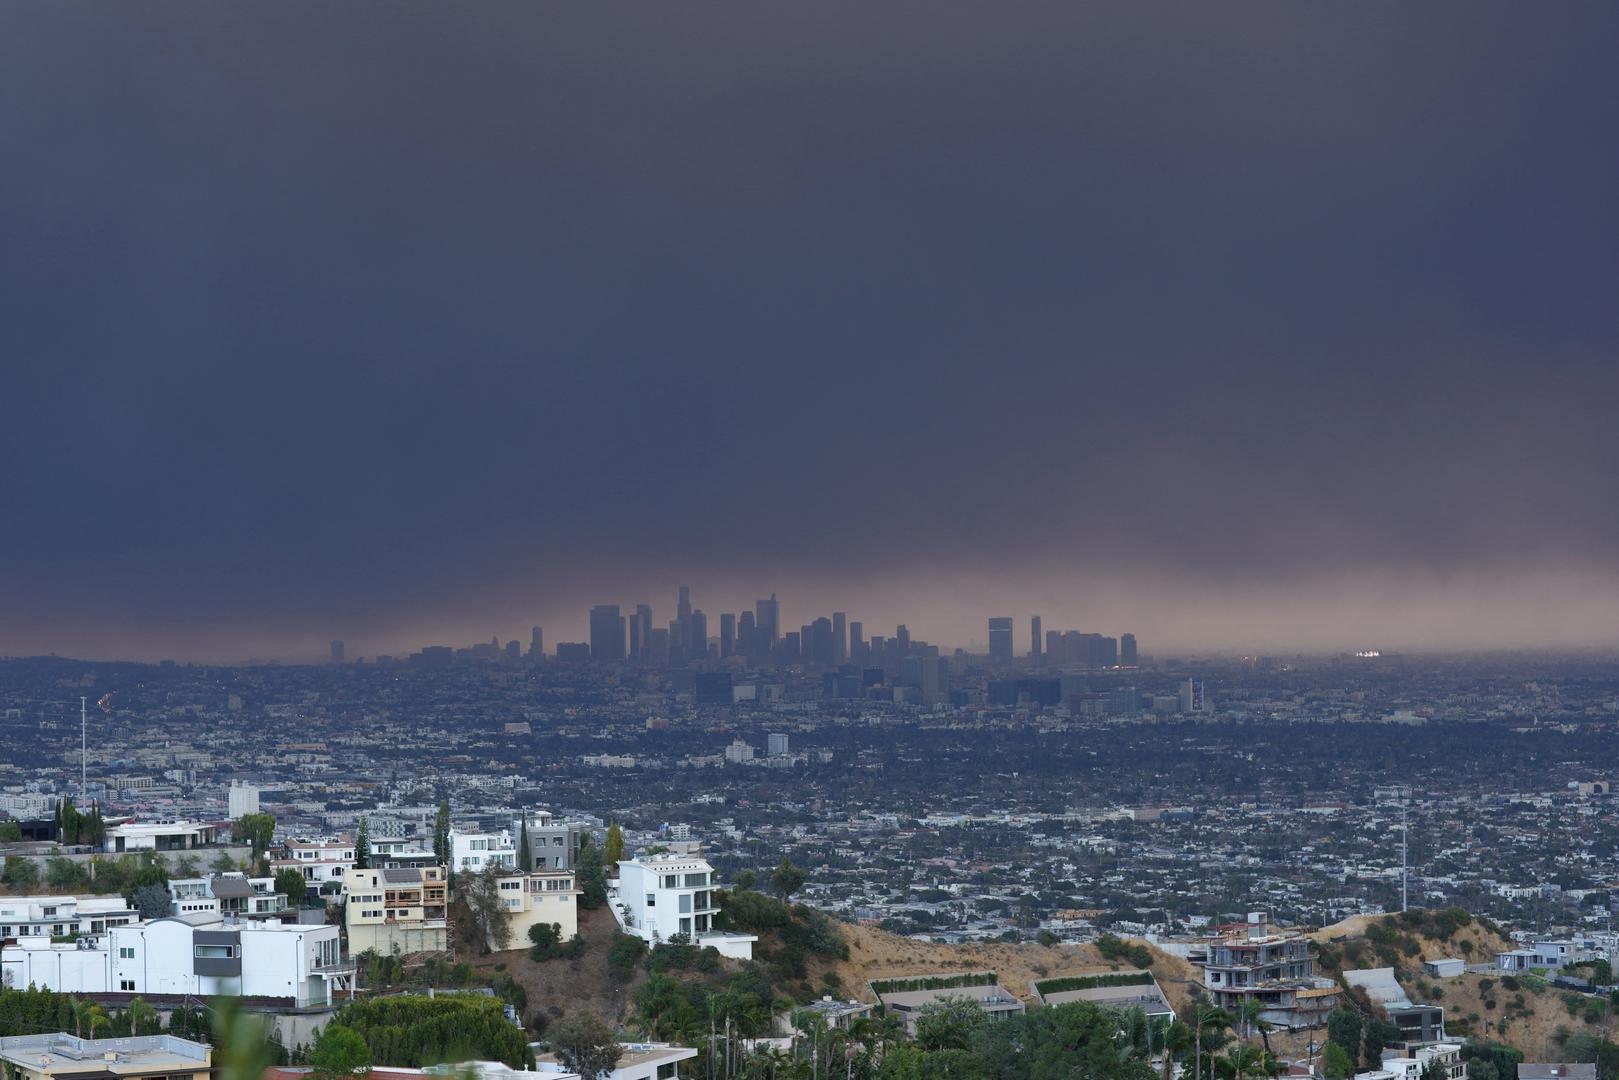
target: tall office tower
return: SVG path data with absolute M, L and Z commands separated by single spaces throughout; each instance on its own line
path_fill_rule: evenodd
M 789 734 L 770 733 L 767 737 L 767 752 L 769 756 L 776 757 L 789 754 Z
M 743 611 L 740 615 L 738 621 L 738 631 L 737 652 L 751 660 L 757 660 L 759 656 L 758 641 L 759 636 L 754 613 L 750 611 Z
M 908 655 L 910 651 L 910 635 L 906 624 L 899 624 L 896 629 L 896 634 L 893 640 L 900 656 Z
M 641 621 L 638 615 L 628 620 L 628 656 L 632 659 L 641 659 L 644 648 L 644 641 L 641 634 Z
M 735 654 L 736 630 L 736 614 L 727 612 L 720 615 L 720 636 L 719 649 L 721 658 L 726 658 Z
M 812 627 L 808 624 L 800 626 L 799 635 L 800 658 L 807 660 L 812 659 L 811 653 L 812 643 Z
M 690 613 L 687 620 L 687 631 L 686 654 L 688 659 L 697 660 L 706 659 L 708 642 L 706 614 L 699 609 Z
M 668 630 L 663 628 L 654 628 L 648 636 L 646 655 L 647 662 L 652 665 L 662 667 L 668 666 L 670 658 L 670 635 Z
M 839 665 L 845 663 L 848 659 L 847 616 L 845 612 L 834 612 L 832 618 L 833 648 L 834 655 L 833 663 Z
M 810 626 L 810 657 L 814 662 L 827 666 L 834 666 L 838 661 L 832 621 L 824 617 L 818 617 Z
M 849 622 L 849 640 L 848 657 L 850 662 L 859 665 L 864 664 L 869 654 L 867 650 L 863 632 L 863 623 L 859 621 Z
M 505 653 L 508 660 L 515 661 L 520 660 L 522 655 L 520 642 L 515 638 L 508 641 L 505 646 Z
M 1044 658 L 1047 663 L 1061 663 L 1063 659 L 1062 638 L 1062 631 L 1052 630 L 1045 632 L 1045 639 Z
M 988 619 L 989 659 L 993 664 L 1010 665 L 1013 654 L 1013 619 L 1009 617 L 992 617 Z
M 1136 636 L 1131 633 L 1125 633 L 1119 638 L 1120 652 L 1120 662 L 1122 666 L 1133 667 L 1137 666 L 1138 659 Z
M 618 605 L 598 605 L 590 611 L 590 634 L 591 660 L 598 662 L 622 661 L 625 657 L 625 643 L 626 621 Z
M 1042 646 L 1042 621 L 1040 616 L 1035 615 L 1031 617 L 1031 639 L 1030 658 L 1036 661 L 1041 660 Z
M 228 787 L 228 818 L 233 821 L 245 816 L 258 814 L 260 810 L 260 791 L 257 786 L 233 780 Z
M 1068 663 L 1084 663 L 1087 658 L 1087 647 L 1083 635 L 1074 629 L 1063 633 L 1062 638 L 1063 660 Z
M 756 622 L 758 630 L 763 634 L 768 646 L 773 647 L 776 643 L 780 634 L 779 603 L 773 592 L 768 600 L 760 600 L 756 602 Z
M 653 626 L 652 618 L 653 610 L 651 606 L 646 604 L 637 605 L 635 618 L 640 624 L 640 640 L 642 644 L 643 655 L 647 648 Z
M 692 607 L 690 597 L 690 587 L 684 585 L 679 587 L 677 618 L 684 618 L 690 615 L 692 611 Z
M 1201 714 L 1211 711 L 1209 702 L 1204 689 L 1203 679 L 1188 678 L 1182 683 L 1179 693 L 1181 713 Z
M 330 662 L 334 664 L 342 664 L 345 659 L 345 648 L 343 640 L 334 640 L 330 641 Z
M 778 652 L 784 660 L 793 661 L 800 659 L 802 654 L 801 645 L 801 632 L 795 631 L 782 635 Z
M 533 626 L 531 632 L 531 643 L 529 653 L 530 658 L 536 660 L 543 658 L 544 654 L 543 631 L 541 627 Z

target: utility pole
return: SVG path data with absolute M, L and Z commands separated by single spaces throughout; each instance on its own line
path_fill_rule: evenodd
M 87 801 L 87 696 L 81 696 L 81 785 L 79 794 L 81 803 Z
M 1402 875 L 1401 879 L 1402 889 L 1402 914 L 1408 911 L 1408 800 L 1402 800 Z

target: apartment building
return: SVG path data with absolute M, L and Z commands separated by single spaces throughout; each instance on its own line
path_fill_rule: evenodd
M 719 910 L 714 895 L 715 882 L 711 865 L 700 856 L 660 854 L 619 861 L 618 885 L 610 891 L 610 905 L 625 932 L 639 936 L 654 946 L 680 935 L 703 947 L 714 947 L 723 955 L 749 960 L 757 936 L 715 930 L 713 921 Z
M 1432 1062 L 1437 1061 L 1443 1069 L 1447 1080 L 1466 1080 L 1468 1073 L 1467 1065 L 1461 1056 L 1461 1046 L 1456 1044 L 1439 1044 L 1403 1050 L 1392 1050 L 1384 1052 L 1380 1069 L 1356 1074 L 1356 1080 L 1423 1080 Z
M 477 832 L 452 828 L 450 833 L 451 867 L 456 874 L 478 873 L 491 867 L 503 870 L 511 870 L 517 867 L 518 845 L 511 832 Z
M 298 1008 L 332 1003 L 334 993 L 352 988 L 354 964 L 343 961 L 339 928 L 335 926 L 230 921 L 215 915 L 198 913 L 114 927 L 102 935 L 59 944 L 35 937 L 0 949 L 0 971 L 11 986 L 35 985 L 66 993 L 129 994 L 155 997 L 185 995 L 204 997 L 222 995 L 272 999 Z
M 403 954 L 446 950 L 448 941 L 447 916 L 448 895 L 447 872 L 443 866 L 424 867 L 386 867 L 375 869 L 350 869 L 345 875 L 343 887 L 345 922 L 351 955 L 371 950 L 384 955 L 396 952 Z
M 1265 1007 L 1260 1019 L 1284 1028 L 1308 1027 L 1321 1023 L 1339 1001 L 1340 991 L 1336 981 L 1314 975 L 1309 940 L 1303 936 L 1272 933 L 1265 912 L 1249 913 L 1247 923 L 1229 928 L 1225 936 L 1208 945 L 1204 962 L 1204 985 L 1217 1006 L 1233 1011 L 1248 1001 L 1257 1001 Z
M 84 1039 L 63 1033 L 0 1037 L 0 1072 L 20 1080 L 62 1080 L 91 1077 L 124 1080 L 206 1080 L 213 1075 L 210 1046 L 168 1035 L 97 1039 Z
M 348 836 L 333 837 L 288 839 L 283 846 L 279 857 L 271 861 L 271 870 L 273 874 L 288 869 L 298 871 L 313 890 L 340 891 L 344 875 L 353 866 L 355 859 L 355 842 Z
M 199 878 L 173 879 L 169 883 L 173 915 L 205 914 L 253 919 L 283 919 L 294 914 L 285 895 L 275 891 L 273 877 L 250 878 L 241 873 L 229 872 Z
M 120 896 L 100 897 L 40 896 L 0 897 L 0 942 L 32 937 L 66 936 L 72 934 L 99 934 L 111 927 L 137 921 L 140 916 Z

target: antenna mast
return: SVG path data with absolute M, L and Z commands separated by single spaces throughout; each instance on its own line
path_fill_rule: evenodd
M 1408 805 L 1409 796 L 1401 802 L 1402 817 L 1402 914 L 1408 910 Z
M 82 803 L 87 798 L 87 697 L 81 695 L 81 778 L 80 799 Z

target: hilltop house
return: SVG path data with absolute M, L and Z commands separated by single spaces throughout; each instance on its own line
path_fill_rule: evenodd
M 1314 975 L 1308 939 L 1300 935 L 1272 934 L 1265 912 L 1249 913 L 1248 922 L 1229 929 L 1225 936 L 1208 946 L 1204 965 L 1204 984 L 1216 1006 L 1234 1011 L 1248 1001 L 1258 1001 L 1264 1008 L 1259 1018 L 1279 1027 L 1298 1028 L 1319 1025 L 1339 1002 L 1340 992 L 1336 981 Z
M 716 948 L 722 955 L 743 959 L 751 958 L 756 935 L 717 931 L 712 924 L 719 911 L 714 895 L 713 869 L 701 856 L 660 854 L 619 861 L 617 886 L 609 889 L 609 904 L 624 931 L 640 937 L 655 946 L 681 935 L 699 946 Z
M 370 950 L 382 955 L 446 950 L 448 943 L 448 879 L 444 867 L 435 866 L 423 868 L 405 867 L 374 869 L 350 869 L 345 875 L 343 889 L 345 921 L 351 954 Z

